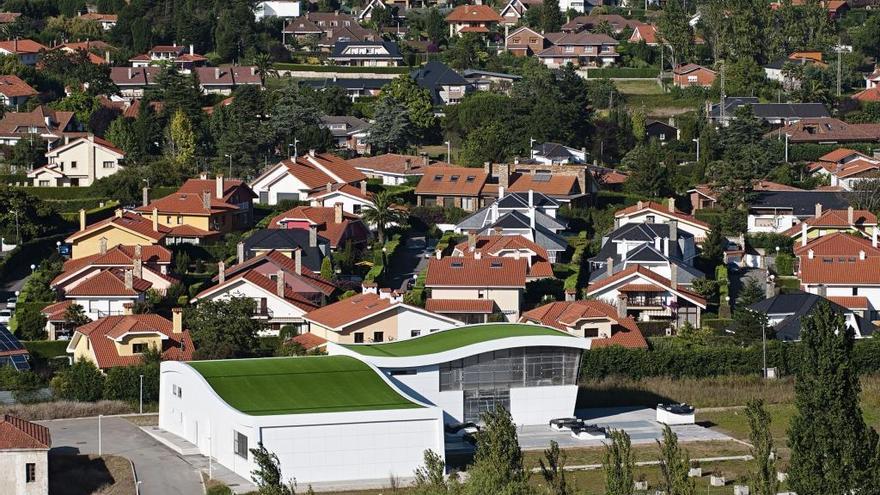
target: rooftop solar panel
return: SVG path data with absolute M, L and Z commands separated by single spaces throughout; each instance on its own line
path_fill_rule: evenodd
M 24 348 L 18 339 L 4 326 L 0 324 L 0 352 L 5 351 L 18 350 Z

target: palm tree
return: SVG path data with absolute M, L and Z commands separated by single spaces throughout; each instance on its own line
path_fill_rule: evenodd
M 259 53 L 254 56 L 253 63 L 254 64 L 256 73 L 260 75 L 261 83 L 264 87 L 268 76 L 278 76 L 278 71 L 274 69 L 272 59 L 270 55 L 266 53 Z
M 370 224 L 376 225 L 379 243 L 384 245 L 386 226 L 392 223 L 401 223 L 405 221 L 406 215 L 394 206 L 395 198 L 391 197 L 386 191 L 381 191 L 372 197 L 372 205 L 362 210 L 362 216 L 363 220 Z

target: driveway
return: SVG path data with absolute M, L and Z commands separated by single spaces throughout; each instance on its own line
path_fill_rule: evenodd
M 394 257 L 389 263 L 388 273 L 385 282 L 389 288 L 400 289 L 406 290 L 405 286 L 408 281 L 413 279 L 413 276 L 423 270 L 427 265 L 428 260 L 425 256 L 426 252 L 433 253 L 437 242 L 436 238 L 426 241 L 425 237 L 414 237 L 407 239 L 406 244 Z
M 203 490 L 197 469 L 180 456 L 151 438 L 127 420 L 117 417 L 102 418 L 102 453 L 118 455 L 130 459 L 134 464 L 141 487 L 141 495 L 202 495 Z M 50 429 L 52 440 L 52 450 L 61 453 L 69 453 L 98 454 L 97 418 L 82 418 L 38 422 Z

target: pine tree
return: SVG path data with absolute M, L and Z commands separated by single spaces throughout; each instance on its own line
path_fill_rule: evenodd
M 553 440 L 551 440 L 549 449 L 544 450 L 544 458 L 539 460 L 541 474 L 547 485 L 549 491 L 549 495 L 571 495 L 574 487 L 568 484 L 565 470 L 566 456 L 565 452 L 561 451 L 557 442 Z
M 380 98 L 375 110 L 375 120 L 370 129 L 369 142 L 377 151 L 381 150 L 386 152 L 399 151 L 405 150 L 413 140 L 413 131 L 406 107 L 388 98 Z
M 631 448 L 631 441 L 629 435 L 623 430 L 613 430 L 610 434 L 611 442 L 604 445 L 603 467 L 605 474 L 605 495 L 632 495 L 634 490 L 634 458 Z
M 485 425 L 477 435 L 477 445 L 473 464 L 468 471 L 469 475 L 464 493 L 468 495 L 483 495 L 494 493 L 513 495 L 529 493 L 526 473 L 523 467 L 523 455 L 519 446 L 516 428 L 508 411 L 499 406 L 495 411 L 484 413 L 482 418 Z
M 753 469 L 749 474 L 750 485 L 755 491 L 755 495 L 776 495 L 779 485 L 776 475 L 775 453 L 773 449 L 773 439 L 769 429 L 771 418 L 763 406 L 763 400 L 758 399 L 747 402 L 746 412 L 750 429 L 751 452 L 753 459 Z
M 666 166 L 662 162 L 662 151 L 656 141 L 652 140 L 649 144 L 639 144 L 623 157 L 622 163 L 631 173 L 625 184 L 626 189 L 633 193 L 655 198 L 666 196 L 669 191 L 669 174 Z
M 843 316 L 835 312 L 825 301 L 819 303 L 811 314 L 801 320 L 802 356 L 795 385 L 795 400 L 796 412 L 790 423 L 788 433 L 791 456 L 788 484 L 794 492 L 806 494 L 840 494 L 858 491 L 859 483 L 871 464 L 870 440 L 873 436 L 865 423 L 859 403 L 860 385 L 852 354 L 854 342 L 854 333 L 845 323 Z
M 565 20 L 560 8 L 559 1 L 557 0 L 543 0 L 542 8 L 540 12 L 541 16 L 540 22 L 543 32 L 558 32 Z

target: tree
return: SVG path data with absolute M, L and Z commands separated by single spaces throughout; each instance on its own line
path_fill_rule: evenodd
M 426 131 L 434 127 L 436 123 L 431 96 L 427 89 L 421 87 L 407 73 L 394 79 L 382 88 L 382 98 L 387 98 L 406 108 L 410 123 L 416 128 L 418 137 L 422 137 Z
M 749 278 L 741 289 L 736 301 L 737 306 L 740 307 L 745 308 L 764 299 L 765 297 L 765 290 L 757 280 L 753 278 Z
M 26 137 L 23 136 L 13 145 L 11 154 L 8 160 L 9 164 L 15 167 L 19 170 L 28 171 L 45 164 L 45 144 L 39 135 L 32 134 Z
M 429 40 L 431 40 L 435 45 L 439 45 L 445 38 L 448 31 L 447 25 L 442 15 L 436 7 L 433 7 L 429 9 L 424 21 L 426 34 Z
M 267 77 L 271 76 L 278 77 L 278 71 L 274 68 L 271 56 L 267 53 L 258 53 L 254 57 L 252 62 L 258 75 L 260 76 L 261 84 L 265 86 Z
M 631 447 L 631 441 L 629 435 L 623 430 L 612 430 L 610 434 L 610 444 L 606 443 L 604 447 L 603 464 L 605 475 L 605 495 L 632 495 L 634 488 L 634 457 Z
M 375 113 L 375 121 L 370 127 L 369 143 L 377 150 L 388 152 L 405 150 L 415 139 L 406 107 L 388 98 L 381 98 L 376 106 Z
M 53 217 L 55 213 L 51 205 L 20 188 L 10 187 L 3 183 L 0 187 L 0 203 L 3 207 L 0 211 L 0 235 L 7 239 L 15 239 L 16 245 L 48 232 L 53 226 Z M 45 299 L 49 301 L 54 299 Z
M 66 370 L 59 372 L 52 381 L 52 387 L 55 395 L 63 399 L 87 402 L 93 402 L 101 399 L 103 392 L 104 376 L 91 360 L 80 358 Z
M 566 456 L 564 452 L 560 451 L 558 443 L 552 439 L 549 448 L 544 450 L 544 458 L 539 460 L 541 474 L 547 485 L 550 495 L 571 495 L 573 492 L 573 487 L 567 483 L 565 468 Z
M 257 486 L 259 495 L 293 495 L 293 490 L 282 481 L 281 474 L 280 462 L 276 454 L 267 450 L 262 442 L 258 442 L 258 448 L 250 448 L 250 452 L 253 457 L 256 468 L 251 474 L 251 478 Z
M 276 92 L 276 99 L 271 111 L 271 115 L 268 125 L 274 134 L 276 146 L 280 148 L 281 152 L 286 154 L 288 151 L 287 146 L 293 144 L 295 139 L 302 138 L 307 128 L 316 128 L 320 126 L 320 113 L 316 101 L 308 97 L 307 93 L 303 92 L 296 82 L 288 80 L 285 85 Z M 248 118 L 253 119 L 253 115 L 246 117 L 242 114 L 241 118 Z
M 541 17 L 540 19 L 542 32 L 559 32 L 565 20 L 560 9 L 559 0 L 544 0 L 540 12 Z
M 328 281 L 334 280 L 334 273 L 332 263 L 330 256 L 326 256 L 322 261 L 320 269 L 320 273 L 321 277 Z
M 724 254 L 727 244 L 727 240 L 723 233 L 719 220 L 713 220 L 710 226 L 710 230 L 703 243 L 700 256 L 709 270 L 704 270 L 708 273 L 713 273 L 715 266 L 720 265 L 723 261 Z
M 166 132 L 167 151 L 169 156 L 179 168 L 188 168 L 194 166 L 194 160 L 196 149 L 196 140 L 191 121 L 181 108 L 179 108 L 173 115 L 168 125 Z
M 64 325 L 69 328 L 76 328 L 91 322 L 91 319 L 85 314 L 83 306 L 73 303 L 65 311 L 63 316 L 64 320 Z
M 395 198 L 391 197 L 386 190 L 373 195 L 372 204 L 367 206 L 362 212 L 362 218 L 369 224 L 376 226 L 378 237 L 378 242 L 383 245 L 385 241 L 385 231 L 388 225 L 394 223 L 400 224 L 406 221 L 407 215 L 395 207 Z
M 31 304 L 21 304 L 16 310 L 14 314 L 15 328 L 16 333 L 22 340 L 44 340 L 46 337 L 46 318 L 36 306 Z
M 662 478 L 662 489 L 669 495 L 696 495 L 696 490 L 694 482 L 688 478 L 689 462 L 688 454 L 679 447 L 677 436 L 668 425 L 664 425 L 662 442 L 657 440 L 660 453 L 660 467 Z
M 93 114 L 102 108 L 101 104 L 97 97 L 81 92 L 74 92 L 58 101 L 54 102 L 50 105 L 53 109 L 57 110 L 74 112 L 76 120 L 85 125 L 90 122 Z
M 640 108 L 633 111 L 631 115 L 633 135 L 638 142 L 643 142 L 646 138 L 646 117 L 644 108 Z
M 833 494 L 859 492 L 859 481 L 870 466 L 871 434 L 865 422 L 859 403 L 860 386 L 858 373 L 852 355 L 854 337 L 852 329 L 847 326 L 842 315 L 834 311 L 827 302 L 821 301 L 811 314 L 801 320 L 802 355 L 795 384 L 795 401 L 796 411 L 790 422 L 788 433 L 791 456 L 788 482 L 790 489 L 799 493 Z
M 647 144 L 639 144 L 623 158 L 622 165 L 630 171 L 630 175 L 625 184 L 625 188 L 632 193 L 652 197 L 665 197 L 670 189 L 667 167 L 662 162 L 662 151 L 658 143 L 653 140 Z
M 523 456 L 519 445 L 515 426 L 509 412 L 498 405 L 494 411 L 484 413 L 482 418 L 485 425 L 477 435 L 477 442 L 474 462 L 468 472 L 469 476 L 464 492 L 468 495 L 483 495 L 491 493 L 522 494 L 529 492 L 526 473 L 523 467 Z
M 775 453 L 773 449 L 773 439 L 769 428 L 772 419 L 764 408 L 763 400 L 755 399 L 747 402 L 746 413 L 750 430 L 751 452 L 753 459 L 753 468 L 749 474 L 750 485 L 755 491 L 755 495 L 776 495 L 779 485 L 776 474 Z
M 227 300 L 204 301 L 194 308 L 189 308 L 186 314 L 187 324 L 195 346 L 197 359 L 224 359 L 248 356 L 252 354 L 257 345 L 257 333 L 262 327 L 259 321 L 252 318 L 256 309 L 256 301 L 247 297 L 232 297 Z
M 424 465 L 418 468 L 414 474 L 415 480 L 413 488 L 415 495 L 444 495 L 457 493 L 462 488 L 456 477 L 451 477 L 448 481 L 445 476 L 445 463 L 444 459 L 430 449 L 424 452 Z
M 688 60 L 689 53 L 693 40 L 693 34 L 690 27 L 687 13 L 683 8 L 680 0 L 669 0 L 663 9 L 657 24 L 658 32 L 658 37 L 662 39 L 670 48 L 672 52 L 672 62 L 673 66 L 677 65 L 680 61 Z
M 505 161 L 509 156 L 509 129 L 497 122 L 493 122 L 478 128 L 469 134 L 464 144 L 461 152 L 460 161 L 467 166 L 477 167 L 486 162 L 500 163 Z

